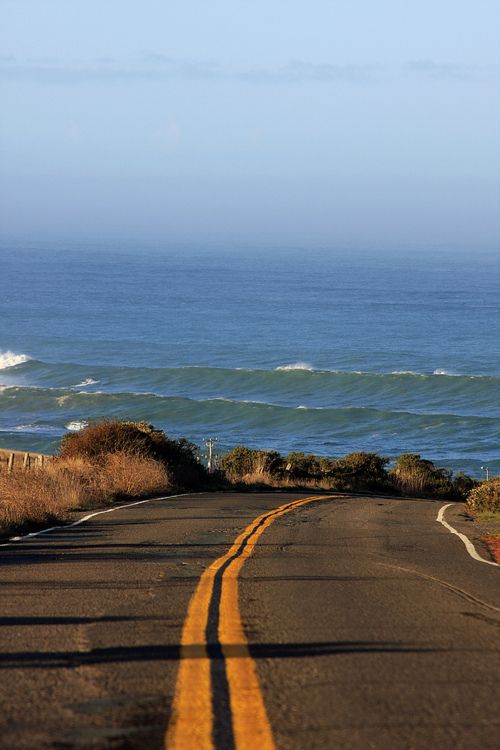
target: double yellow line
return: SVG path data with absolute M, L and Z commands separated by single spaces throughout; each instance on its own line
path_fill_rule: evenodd
M 166 750 L 276 750 L 271 728 L 260 689 L 255 664 L 250 654 L 241 619 L 238 601 L 238 576 L 247 558 L 251 555 L 260 536 L 275 519 L 302 506 L 328 496 L 314 496 L 285 504 L 256 518 L 237 538 L 228 552 L 210 565 L 202 575 L 190 602 L 181 637 L 181 658 L 170 722 L 165 741 Z

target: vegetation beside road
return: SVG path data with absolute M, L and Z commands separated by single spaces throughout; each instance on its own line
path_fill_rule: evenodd
M 171 479 L 167 469 L 159 462 L 149 459 L 117 452 L 108 454 L 99 462 L 77 457 L 71 458 L 57 458 L 44 468 L 35 468 L 25 472 L 0 473 L 0 531 L 5 534 L 21 531 L 65 519 L 70 510 L 94 508 L 115 500 L 133 497 L 141 497 L 168 491 L 171 487 Z
M 195 489 L 208 479 L 206 471 L 196 458 L 196 447 L 184 440 L 174 441 L 148 424 L 123 421 L 102 421 L 88 426 L 80 432 L 69 434 L 63 438 L 58 455 L 43 468 L 34 468 L 24 472 L 0 473 L 0 533 L 7 534 L 66 519 L 70 511 L 99 507 L 112 502 L 174 492 L 177 488 Z
M 500 563 L 500 477 L 494 477 L 481 483 L 471 490 L 467 498 L 466 509 L 470 517 L 475 521 L 475 526 L 480 530 L 482 540 L 487 546 L 494 560 Z
M 99 466 L 111 455 L 117 453 L 155 461 L 168 470 L 172 486 L 188 489 L 197 489 L 207 478 L 207 472 L 197 458 L 197 446 L 184 439 L 176 440 L 171 439 L 161 430 L 156 429 L 148 423 L 122 420 L 104 421 L 92 423 L 80 431 L 68 434 L 62 439 L 59 454 L 60 459 L 83 458 Z
M 210 475 L 199 459 L 197 446 L 183 439 L 174 440 L 150 424 L 123 420 L 102 420 L 64 437 L 57 455 L 45 467 L 10 473 L 0 471 L 0 531 L 3 535 L 67 518 L 70 511 L 81 510 L 123 500 L 190 490 L 230 488 L 274 488 L 350 492 L 365 492 L 466 501 L 466 510 L 475 516 L 481 512 L 500 513 L 500 477 L 479 483 L 462 473 L 456 475 L 417 454 L 402 454 L 390 465 L 389 459 L 370 452 L 355 452 L 339 458 L 330 458 L 296 452 L 283 456 L 275 451 L 264 451 L 238 445 L 221 457 L 219 469 Z
M 393 467 L 388 469 L 389 459 L 370 452 L 355 452 L 340 458 L 334 459 L 296 452 L 283 456 L 276 452 L 251 449 L 244 446 L 238 446 L 221 457 L 221 468 L 223 476 L 231 482 L 241 485 L 263 485 L 273 487 L 299 487 L 348 492 L 375 492 L 409 496 L 464 500 L 476 483 L 473 479 L 461 473 L 454 476 L 450 470 L 435 466 L 433 462 L 422 458 L 417 454 L 403 454 L 397 458 Z
M 468 495 L 467 500 L 467 508 L 473 515 L 486 514 L 497 514 L 500 520 L 500 477 L 494 477 L 486 481 L 482 482 L 472 489 Z

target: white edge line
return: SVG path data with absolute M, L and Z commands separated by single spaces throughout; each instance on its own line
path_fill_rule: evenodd
M 36 532 L 32 532 L 22 536 L 17 536 L 10 538 L 8 542 L 0 544 L 0 547 L 4 547 L 11 546 L 16 543 L 27 540 L 57 530 L 62 530 L 71 529 L 80 525 L 99 515 L 109 513 L 147 503 L 160 500 L 166 500 L 193 495 L 207 494 L 204 492 L 194 492 L 192 493 L 185 493 L 174 495 L 170 495 L 145 499 L 126 504 L 97 511 L 87 515 L 70 524 L 65 524 L 49 527 Z
M 444 513 L 447 508 L 451 507 L 455 503 L 449 503 L 441 507 L 435 520 L 439 522 L 453 534 L 459 537 L 464 544 L 470 556 L 477 561 L 495 566 L 500 567 L 499 563 L 485 559 L 478 554 L 474 546 L 467 536 L 460 533 L 444 520 Z

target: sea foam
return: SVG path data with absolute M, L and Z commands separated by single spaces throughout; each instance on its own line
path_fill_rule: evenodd
M 457 373 L 451 372 L 443 368 L 437 368 L 433 371 L 433 375 L 444 376 L 457 377 L 461 376 Z
M 313 371 L 314 369 L 311 365 L 305 362 L 298 362 L 289 364 L 276 367 L 275 370 L 280 371 L 287 371 L 298 370 Z
M 66 429 L 69 431 L 77 432 L 85 428 L 88 424 L 88 422 L 84 420 L 79 421 L 75 420 L 76 421 L 72 421 L 65 425 Z
M 3 352 L 0 352 L 0 370 L 9 368 L 14 367 L 30 360 L 30 357 L 24 354 L 17 354 L 11 351 L 7 351 Z
M 86 378 L 85 380 L 72 386 L 73 388 L 89 386 L 90 385 L 94 385 L 99 383 L 99 380 L 98 380 L 91 378 Z

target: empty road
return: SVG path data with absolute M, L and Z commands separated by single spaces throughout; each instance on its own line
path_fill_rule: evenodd
M 111 750 L 367 750 L 448 750 L 498 750 L 500 733 L 500 567 L 472 559 L 461 540 L 435 519 L 444 502 L 370 497 L 326 496 L 279 493 L 196 494 L 147 502 L 97 515 L 82 524 L 0 547 L 0 747 L 4 750 L 88 749 Z M 469 533 L 458 504 L 445 510 L 445 520 L 459 531 Z

